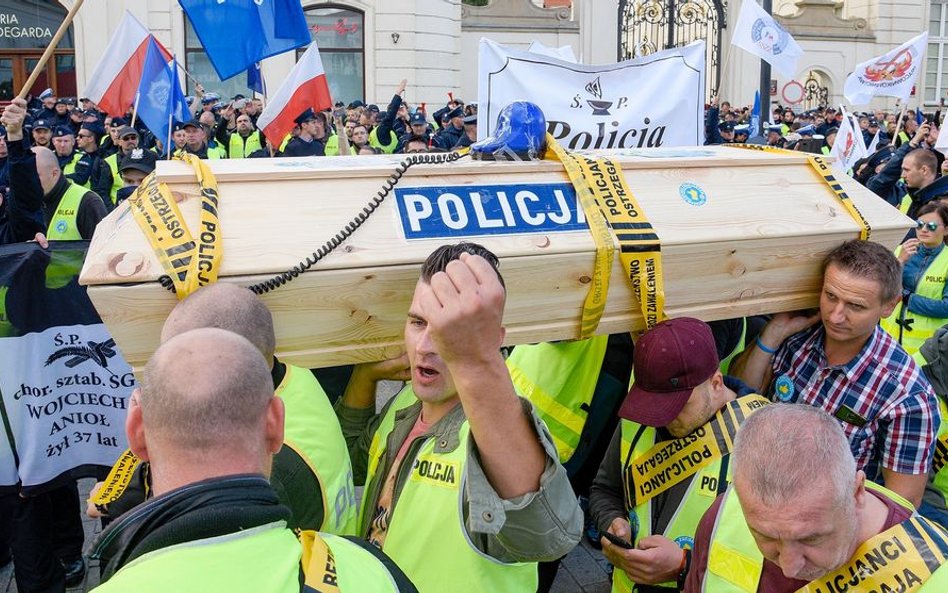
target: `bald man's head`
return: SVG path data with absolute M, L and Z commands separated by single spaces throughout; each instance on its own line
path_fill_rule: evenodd
M 36 146 L 31 149 L 35 155 L 37 173 L 40 179 L 41 185 L 45 194 L 49 194 L 55 186 L 61 175 L 61 170 L 55 153 L 50 149 L 43 147 Z
M 265 358 L 268 365 L 272 365 L 272 360 L 275 350 L 275 337 L 272 316 L 265 304 L 250 290 L 233 284 L 218 282 L 201 288 L 177 304 L 166 321 L 162 330 L 161 339 L 162 343 L 179 334 L 198 328 L 218 328 L 238 334 L 250 341 Z
M 158 348 L 145 368 L 139 401 L 146 440 L 152 458 L 164 451 L 185 451 L 198 455 L 223 451 L 259 454 L 265 447 L 264 427 L 267 408 L 274 396 L 269 367 L 254 346 L 242 336 L 216 328 L 203 328 L 182 333 L 169 339 Z

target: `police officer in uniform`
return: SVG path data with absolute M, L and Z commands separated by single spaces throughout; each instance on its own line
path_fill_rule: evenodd
M 310 156 L 325 156 L 325 145 L 315 138 L 318 131 L 316 122 L 317 118 L 316 114 L 312 108 L 308 108 L 293 120 L 300 128 L 300 134 L 288 142 L 281 156 L 291 157 Z
M 732 438 L 742 419 L 770 403 L 741 382 L 721 374 L 717 346 L 710 326 L 696 319 L 678 317 L 658 324 L 639 339 L 634 354 L 635 382 L 619 412 L 621 420 L 590 490 L 590 510 L 600 529 L 626 543 L 618 544 L 602 536 L 603 553 L 615 566 L 612 591 L 650 593 L 679 591 L 685 580 L 695 530 L 703 514 L 728 483 L 728 449 L 713 439 L 722 430 Z M 680 460 L 685 471 L 669 473 L 665 489 L 653 488 L 655 473 L 647 468 L 663 468 Z M 700 463 L 691 463 L 695 451 L 709 451 L 710 455 L 699 455 Z
M 76 151 L 76 138 L 74 133 L 70 127 L 64 126 L 57 126 L 53 132 L 53 147 L 61 169 L 64 175 L 70 178 L 75 171 L 75 167 L 82 155 Z
M 431 145 L 431 133 L 424 113 L 420 111 L 416 111 L 409 116 L 409 131 L 399 139 L 399 143 L 396 152 L 401 153 L 406 151 L 406 146 L 409 140 L 415 140 L 420 139 L 424 140 L 426 147 Z
M 40 146 L 48 148 L 52 150 L 52 127 L 49 119 L 38 119 L 33 122 L 31 133 L 33 146 Z
M 463 119 L 464 115 L 463 108 L 459 106 L 448 112 L 445 116 L 449 121 L 442 129 L 438 131 L 434 138 L 434 145 L 445 150 L 450 150 L 457 144 L 464 132 L 463 123 Z
M 134 150 L 139 147 L 139 134 L 132 126 L 126 126 L 119 127 L 115 135 L 118 139 L 118 144 L 119 150 L 104 159 L 105 162 L 113 176 L 113 181 L 107 202 L 110 209 L 114 208 L 117 204 L 117 195 L 123 184 L 119 169 L 119 163 Z
M 80 154 L 80 158 L 75 164 L 73 173 L 66 176 L 75 183 L 82 186 L 93 190 L 96 194 L 101 196 L 110 194 L 113 181 L 112 173 L 99 152 L 99 139 L 105 132 L 101 125 L 97 123 L 83 123 L 76 136 L 76 140 Z
M 94 590 L 100 593 L 136 591 L 140 593 L 249 591 L 299 593 L 306 591 L 338 591 L 342 593 L 415 593 L 415 589 L 402 572 L 389 560 L 366 543 L 307 530 L 296 535 L 286 524 L 292 517 L 269 483 L 274 454 L 284 446 L 284 402 L 273 393 L 270 369 L 257 348 L 244 337 L 218 328 L 202 328 L 179 334 L 162 344 L 147 364 L 141 388 L 132 393 L 126 429 L 133 452 L 151 463 L 155 497 L 107 528 L 96 542 L 92 556 L 103 559 L 102 584 Z

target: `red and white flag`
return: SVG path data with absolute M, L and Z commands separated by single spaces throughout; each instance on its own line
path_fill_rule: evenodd
M 928 32 L 924 32 L 880 57 L 873 58 L 856 66 L 855 70 L 848 76 L 844 85 L 844 95 L 852 105 L 864 105 L 869 103 L 874 96 L 882 96 L 897 97 L 904 101 L 908 100 L 921 70 L 925 53 L 927 48 Z
M 325 73 L 317 45 L 314 41 L 309 46 L 276 93 L 270 97 L 267 106 L 258 119 L 257 126 L 274 146 L 279 146 L 283 139 L 296 125 L 294 120 L 310 107 L 316 112 L 332 108 L 332 101 Z
M 134 102 L 141 78 L 149 40 L 152 36 L 146 27 L 127 10 L 107 47 L 101 60 L 88 78 L 89 82 L 82 96 L 87 97 L 103 111 L 112 116 L 123 116 Z M 172 55 L 161 44 L 156 43 L 167 61 L 171 61 Z
M 854 127 L 852 118 L 844 111 L 844 116 L 829 156 L 834 157 L 833 168 L 841 172 L 848 172 L 860 158 L 866 158 L 864 142 L 861 138 L 861 131 L 856 123 Z

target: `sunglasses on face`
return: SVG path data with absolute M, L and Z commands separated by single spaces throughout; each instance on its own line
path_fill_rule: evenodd
M 121 138 L 122 141 L 137 140 L 138 137 L 133 135 L 129 135 Z
M 938 222 L 932 221 L 927 222 L 920 220 L 916 220 L 917 229 L 921 230 L 922 228 L 926 229 L 930 232 L 934 232 L 938 229 L 940 225 Z
M 79 133 L 81 134 L 77 134 L 77 137 L 80 138 L 90 138 L 93 136 L 90 134 L 85 134 Z

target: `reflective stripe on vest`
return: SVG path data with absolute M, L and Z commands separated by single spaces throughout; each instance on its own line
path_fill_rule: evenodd
M 77 227 L 76 217 L 83 197 L 88 190 L 67 180 L 68 187 L 61 199 L 47 229 L 46 235 L 48 240 L 83 240 Z
M 938 491 L 948 500 L 948 407 L 942 398 L 938 397 L 939 406 L 941 414 L 941 422 L 938 430 L 932 468 L 933 484 Z
M 891 336 L 898 340 L 901 334 L 900 342 L 903 348 L 921 364 L 926 363 L 919 353 L 922 344 L 946 323 L 944 319 L 928 317 L 909 311 L 904 312 L 906 319 L 912 319 L 911 329 L 903 328 L 897 323 L 902 313 L 903 306 L 901 300 L 890 316 L 882 320 L 881 325 Z M 948 248 L 943 247 L 939 253 L 928 266 L 919 280 L 914 295 L 941 301 L 948 273 Z M 894 253 L 899 254 L 901 250 L 901 245 Z
M 877 579 L 885 576 L 885 567 L 895 571 L 899 579 L 905 579 L 904 569 L 918 564 L 908 564 L 912 559 L 908 554 L 915 549 L 906 544 L 912 543 L 925 548 L 923 555 L 932 552 L 931 560 L 937 559 L 939 553 L 943 556 L 944 552 L 933 551 L 932 547 L 948 550 L 948 535 L 934 523 L 914 512 L 911 518 L 862 544 L 851 559 L 852 564 L 812 582 L 796 593 L 843 590 L 834 584 L 834 590 L 825 585 L 827 578 L 835 584 L 838 578 L 847 586 L 846 591 L 881 590 L 932 593 L 940 593 L 948 588 L 948 570 L 943 566 L 927 579 L 928 574 L 916 575 L 924 584 L 902 588 L 894 578 L 885 590 Z M 763 568 L 763 558 L 745 521 L 739 499 L 730 487 L 721 505 L 712 531 L 707 568 L 701 590 L 708 593 L 756 593 Z M 906 550 L 896 549 L 896 544 L 887 547 L 888 557 L 871 549 L 863 549 L 866 544 L 883 540 L 905 527 L 908 535 L 902 543 Z M 869 568 L 869 555 L 882 559 L 877 571 L 873 571 L 853 585 L 847 581 L 864 572 L 860 567 Z M 866 487 L 904 506 L 904 499 L 882 487 L 867 481 Z M 904 557 L 902 562 L 891 562 L 900 556 Z
M 389 142 L 383 145 L 377 134 L 378 127 L 375 127 L 369 134 L 368 142 L 372 146 L 380 149 L 385 153 L 389 154 L 394 153 L 396 146 L 397 148 L 398 140 L 397 136 L 393 130 L 390 130 L 389 135 Z
M 229 148 L 228 155 L 230 159 L 241 158 L 246 158 L 252 153 L 262 148 L 260 141 L 260 135 L 258 131 L 254 131 L 245 139 L 236 132 L 232 133 L 229 140 Z
M 449 453 L 435 453 L 436 440 L 429 436 L 419 446 L 409 447 L 409 455 L 413 449 L 417 451 L 413 459 L 404 458 L 399 469 L 400 477 L 398 481 L 404 484 L 397 497 L 382 550 L 406 573 L 420 591 L 445 593 L 479 591 L 533 592 L 537 587 L 537 563 L 503 563 L 484 554 L 469 541 L 462 512 L 462 503 L 470 430 L 466 420 L 459 428 L 459 446 Z M 369 454 L 366 493 L 380 491 L 377 481 L 388 479 L 376 471 L 385 453 L 384 447 L 393 429 L 396 411 L 415 405 L 417 399 L 407 386 L 399 393 L 383 418 L 373 438 Z M 374 503 L 367 494 L 363 499 L 360 527 L 361 533 L 367 533 L 374 509 L 367 510 Z
M 608 336 L 604 335 L 582 340 L 517 346 L 506 361 L 514 386 L 519 394 L 531 401 L 551 433 L 561 463 L 565 463 L 571 458 L 577 447 L 588 416 L 588 407 L 592 400 L 607 347 Z
M 729 449 L 727 454 L 715 458 L 709 463 L 681 481 L 690 480 L 680 504 L 666 528 L 660 534 L 673 541 L 683 549 L 692 549 L 694 545 L 694 536 L 702 516 L 730 481 L 729 465 L 723 462 L 729 455 Z M 655 447 L 656 430 L 627 420 L 621 420 L 620 460 L 624 485 L 624 500 L 633 534 L 633 543 L 637 545 L 642 538 L 655 534 L 652 523 L 652 497 L 643 503 L 632 506 L 632 493 L 635 487 L 631 482 L 632 471 L 631 465 Z M 769 403 L 762 396 L 750 395 L 728 403 L 727 409 L 739 411 L 735 416 L 728 413 L 729 422 L 720 426 L 729 431 L 731 440 L 747 415 L 741 409 L 750 413 Z M 624 571 L 614 570 L 612 591 L 626 593 L 632 591 L 632 583 Z M 677 585 L 673 582 L 658 585 L 674 589 Z M 701 427 L 710 432 L 713 420 Z M 678 452 L 682 454 L 687 453 L 687 447 Z M 690 439 L 690 435 L 681 440 Z M 666 441 L 670 445 L 675 441 Z
M 122 188 L 124 184 L 118 169 L 118 157 L 121 151 L 111 155 L 105 159 L 106 164 L 108 165 L 112 173 L 113 179 L 113 183 L 110 192 L 109 199 L 113 207 L 117 204 L 117 196 L 118 190 Z
M 298 453 L 317 476 L 322 490 L 324 519 L 319 531 L 347 535 L 356 534 L 357 506 L 348 449 L 335 413 L 324 390 L 310 371 L 287 364 L 285 377 L 274 393 L 283 400 L 286 410 L 285 419 L 284 443 Z

